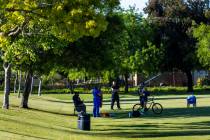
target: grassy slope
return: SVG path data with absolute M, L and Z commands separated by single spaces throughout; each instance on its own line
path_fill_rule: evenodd
M 198 107 L 194 109 L 186 109 L 186 103 L 185 101 L 186 95 L 181 95 L 175 96 L 176 95 L 159 96 L 156 100 L 164 106 L 164 111 L 162 115 L 154 115 L 150 112 L 140 118 L 128 118 L 128 112 L 130 111 L 133 104 L 138 102 L 138 96 L 126 95 L 121 96 L 121 102 L 123 110 L 117 111 L 119 110 L 114 111 L 115 117 L 111 118 L 96 118 L 98 119 L 91 118 L 91 131 L 88 132 L 77 130 L 77 117 L 72 115 L 73 113 L 73 108 L 71 99 L 71 95 L 67 94 L 58 95 L 56 94 L 48 94 L 41 97 L 34 95 L 30 96 L 30 105 L 31 109 L 26 110 L 18 108 L 20 101 L 16 96 L 11 95 L 11 108 L 8 110 L 4 110 L 0 109 L 0 139 L 9 140 L 9 139 L 22 140 L 34 139 L 79 140 L 94 140 L 98 139 L 103 140 L 108 140 L 111 136 L 113 140 L 126 140 L 132 139 L 132 140 L 141 138 L 146 139 L 169 140 L 167 139 L 176 140 L 185 139 L 189 140 L 193 139 L 208 140 L 210 139 L 210 95 L 198 95 Z M 83 99 L 85 99 L 88 110 L 91 114 L 92 108 L 91 95 L 81 95 Z M 102 109 L 102 112 L 109 112 L 109 101 L 110 95 L 108 94 L 104 97 L 106 101 Z M 2 99 L 2 94 L 0 97 Z M 2 105 L 2 100 L 0 102 Z

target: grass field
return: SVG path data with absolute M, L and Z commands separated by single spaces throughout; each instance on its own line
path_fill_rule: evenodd
M 186 99 L 187 95 L 164 95 L 156 97 L 156 101 L 162 104 L 164 108 L 163 114 L 159 115 L 155 115 L 150 111 L 139 118 L 129 118 L 128 113 L 131 109 L 133 104 L 138 103 L 138 99 L 137 95 L 121 94 L 121 104 L 122 110 L 118 110 L 110 111 L 110 94 L 106 94 L 104 97 L 104 104 L 101 112 L 112 112 L 115 116 L 111 118 L 91 118 L 91 131 L 82 131 L 77 129 L 77 116 L 73 116 L 73 111 L 72 94 L 44 94 L 40 98 L 36 95 L 31 95 L 29 103 L 30 109 L 21 109 L 18 107 L 21 99 L 17 99 L 15 94 L 11 94 L 10 98 L 11 106 L 9 110 L 0 109 L 0 140 L 35 140 L 39 139 L 60 140 L 135 140 L 176 140 L 210 140 L 210 95 L 207 94 L 197 95 L 197 108 L 186 108 Z M 88 112 L 92 114 L 92 95 L 80 95 L 86 102 Z M 0 102 L 2 105 L 2 94 L 0 94 Z

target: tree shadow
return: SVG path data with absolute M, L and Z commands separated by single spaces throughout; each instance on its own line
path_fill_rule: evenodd
M 59 100 L 55 100 L 47 99 L 43 99 L 43 100 L 56 103 L 73 103 L 73 101 L 69 101 Z
M 158 115 L 153 115 L 147 116 L 145 117 L 158 118 L 167 118 L 182 117 L 195 117 L 206 116 L 210 116 L 210 107 L 196 107 L 194 108 L 166 108 L 164 109 L 162 114 Z
M 98 131 L 95 135 L 98 136 L 121 137 L 124 138 L 145 138 L 162 137 L 183 136 L 201 136 L 210 135 L 210 121 L 206 121 L 187 123 L 181 122 L 157 123 L 153 122 L 155 123 L 134 124 L 123 124 L 123 119 L 121 124 L 119 121 L 120 125 L 114 124 L 110 124 L 109 126 L 110 128 L 104 130 L 100 129 L 103 125 L 95 125 L 99 127 L 95 130 Z M 195 115 L 195 112 L 191 112 L 191 113 L 186 115 L 186 117 L 208 116 L 210 116 L 209 113 L 209 109 L 204 112 L 199 115 L 196 113 Z M 185 115 L 181 114 L 184 112 L 180 112 L 177 116 L 178 117 L 184 117 Z M 182 111 L 182 109 L 177 109 L 173 109 L 169 111 L 173 111 L 176 110 L 174 113 L 177 111 Z M 173 117 L 176 115 L 172 114 L 168 117 Z M 201 107 L 203 108 L 198 108 L 201 109 L 206 109 L 206 107 Z M 158 117 L 154 117 L 155 120 Z
M 210 116 L 210 107 L 197 107 L 195 108 L 167 108 L 163 109 L 163 110 L 162 114 L 154 114 L 151 109 L 147 112 L 140 116 L 140 118 L 145 118 L 156 119 L 169 118 L 182 117 L 186 118 L 195 117 L 199 117 Z M 115 119 L 125 119 L 129 118 L 128 113 L 133 111 L 128 109 L 126 110 L 124 110 L 116 113 L 115 112 L 116 116 L 112 118 Z
M 3 130 L 0 130 L 2 132 L 10 133 L 13 134 L 22 136 L 26 137 L 25 136 L 30 138 L 34 138 L 42 140 L 54 140 L 52 139 L 46 138 L 35 136 L 30 135 L 26 134 L 23 134 L 15 132 Z
M 210 131 L 208 130 L 201 130 L 203 131 L 197 130 L 195 130 L 191 131 L 193 130 L 187 131 L 188 130 L 178 131 L 163 131 L 159 130 L 151 132 L 147 131 L 142 131 L 144 132 L 140 131 L 143 129 L 139 129 L 139 131 L 138 131 L 135 129 L 131 130 L 130 130 L 126 132 L 125 131 L 123 132 L 114 132 L 116 131 L 105 133 L 97 133 L 93 135 L 98 136 L 105 136 L 114 137 L 131 138 L 149 138 L 160 137 L 164 137 L 181 136 L 195 136 L 210 135 Z
M 52 111 L 41 109 L 33 108 L 29 108 L 29 110 L 41 112 L 53 114 L 57 115 L 68 116 L 77 116 L 74 114 L 67 113 L 59 112 Z

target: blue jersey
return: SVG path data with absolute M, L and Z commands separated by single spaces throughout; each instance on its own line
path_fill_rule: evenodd
M 92 92 L 93 94 L 93 100 L 94 104 L 98 104 L 97 105 L 101 104 L 101 98 L 100 94 L 101 94 L 100 90 L 96 88 L 94 88 Z
M 147 101 L 148 100 L 148 96 L 150 96 L 150 92 L 143 90 L 142 91 L 140 94 L 141 94 L 140 97 L 140 101 Z

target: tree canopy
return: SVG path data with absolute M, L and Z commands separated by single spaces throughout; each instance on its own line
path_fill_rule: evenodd
M 197 49 L 196 44 L 196 40 L 193 36 L 192 30 L 193 26 L 193 22 L 197 24 L 207 23 L 209 19 L 204 15 L 208 10 L 205 6 L 205 2 L 200 0 L 196 1 L 192 0 L 182 1 L 184 0 L 172 0 L 174 1 L 166 0 L 150 0 L 147 7 L 145 8 L 145 12 L 149 14 L 148 20 L 150 20 L 154 25 L 158 26 L 158 31 L 156 32 L 157 36 L 157 40 L 155 45 L 160 47 L 163 52 L 163 57 L 162 61 L 159 66 L 162 71 L 172 70 L 175 68 L 179 69 L 186 73 L 188 80 L 188 91 L 192 91 L 193 87 L 191 71 L 196 68 L 200 68 L 200 64 L 196 55 Z

